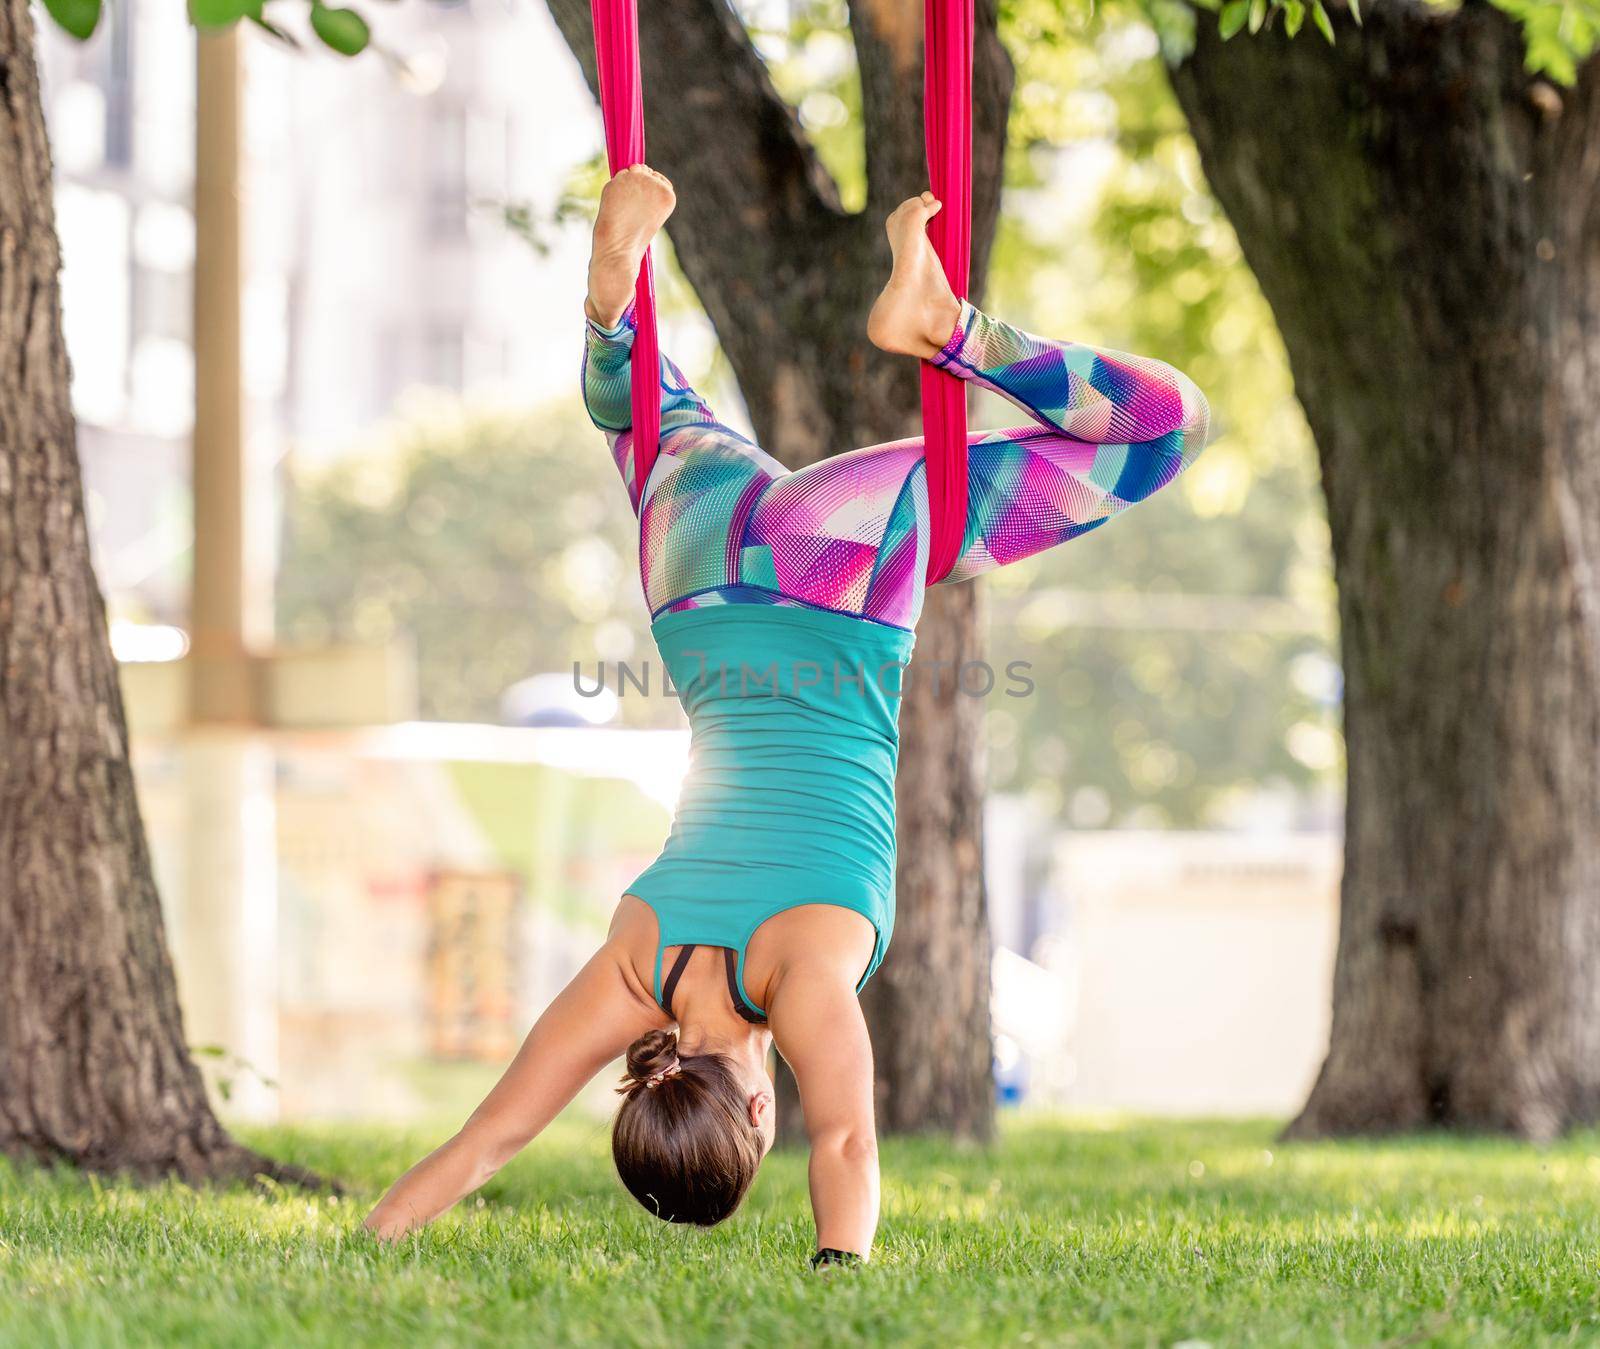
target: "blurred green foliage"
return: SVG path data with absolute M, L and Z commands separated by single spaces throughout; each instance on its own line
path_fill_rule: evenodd
M 604 443 L 575 402 L 528 413 L 474 409 L 440 399 L 419 408 L 331 467 L 292 466 L 277 597 L 280 638 L 287 644 L 409 636 L 416 644 L 423 716 L 443 720 L 497 720 L 501 694 L 513 683 L 535 673 L 569 670 L 580 659 L 592 685 L 596 660 L 641 657 L 651 649 L 639 600 L 632 516 Z M 630 719 L 672 721 L 666 699 L 628 698 L 622 704 Z
M 1169 59 L 1177 59 L 1191 49 L 1197 10 L 1210 12 L 1224 41 L 1280 27 L 1289 38 L 1297 37 L 1308 17 L 1322 39 L 1332 45 L 1338 39 L 1333 13 L 1346 13 L 1355 24 L 1362 24 L 1364 9 L 1376 0 L 1285 0 L 1191 0 L 1132 0 L 1161 35 Z M 1527 69 L 1567 85 L 1575 82 L 1578 64 L 1593 54 L 1600 41 L 1600 0 L 1489 0 L 1496 7 L 1517 21 L 1523 29 Z M 1442 16 L 1460 8 L 1463 0 L 1421 0 Z M 1043 4 L 1049 0 L 1018 0 L 1024 4 Z
M 1530 70 L 1543 73 L 1564 84 L 1575 82 L 1578 63 L 1592 53 L 1600 39 L 1600 0 L 1492 0 L 1497 7 L 1520 22 L 1523 28 L 1527 49 L 1527 65 Z
M 1025 32 L 1006 36 L 1019 66 L 1006 206 L 993 262 L 988 305 L 1027 329 L 1158 356 L 1189 372 L 1210 396 L 1213 440 L 1189 473 L 1170 489 L 1084 541 L 997 574 L 991 582 L 994 657 L 1032 660 L 1041 695 L 995 708 L 990 718 L 995 786 L 1026 791 L 1073 822 L 1189 827 L 1234 819 L 1264 792 L 1276 800 L 1276 817 L 1310 821 L 1326 808 L 1343 764 L 1337 731 L 1334 598 L 1314 452 L 1270 313 L 1212 196 L 1158 59 L 1161 37 L 1134 9 L 1112 7 L 1072 23 L 1053 5 L 1020 0 L 1007 13 Z M 984 422 L 1015 419 L 1011 409 L 982 408 Z
M 365 18 L 353 9 L 331 6 L 320 0 L 278 0 L 269 17 L 264 10 L 269 0 L 187 0 L 188 19 L 198 30 L 224 30 L 246 20 L 275 41 L 298 50 L 304 45 L 289 26 L 303 16 L 306 30 L 326 49 L 351 58 L 367 50 L 376 50 L 391 62 L 402 64 L 396 56 L 373 43 L 371 29 Z M 104 6 L 101 0 L 42 0 L 46 10 L 58 26 L 78 40 L 87 41 L 97 29 Z M 286 24 L 286 12 L 295 16 Z
M 1575 82 L 1578 63 L 1591 56 L 1600 40 L 1600 0 L 1490 0 L 1493 5 L 1516 20 L 1523 28 L 1527 68 L 1564 84 Z M 1285 0 L 1193 0 L 1197 8 L 1215 13 L 1219 32 L 1226 41 L 1245 31 L 1252 35 L 1280 24 L 1287 37 L 1296 37 L 1308 17 L 1323 39 L 1332 45 L 1337 39 L 1330 8 L 1347 13 L 1358 26 L 1363 16 L 1362 0 Z M 1178 0 L 1143 0 L 1146 15 L 1158 29 L 1169 29 L 1169 48 L 1174 55 L 1181 55 L 1192 41 L 1194 12 Z M 1424 0 L 1428 7 L 1445 14 L 1459 8 L 1462 0 Z

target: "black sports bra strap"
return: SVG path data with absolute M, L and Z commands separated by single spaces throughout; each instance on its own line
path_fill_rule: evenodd
M 733 949 L 724 947 L 725 965 L 730 997 L 735 1010 L 741 1018 L 753 1024 L 765 1024 L 766 1018 L 750 1008 L 741 995 L 737 977 L 737 955 Z
M 669 1016 L 673 1016 L 672 1001 L 676 987 L 695 949 L 695 945 L 689 944 L 682 947 L 662 987 L 661 994 L 661 1004 L 663 1009 Z

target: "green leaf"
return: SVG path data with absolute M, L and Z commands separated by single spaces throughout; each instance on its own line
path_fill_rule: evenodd
M 1321 0 L 1312 0 L 1312 15 L 1314 24 L 1330 44 L 1334 44 L 1336 40 L 1331 20 Z
M 1360 6 L 1360 0 L 1348 0 L 1348 7 L 1352 18 L 1358 27 L 1362 25 L 1362 12 Z
M 1248 16 L 1251 0 L 1229 0 L 1223 6 L 1219 21 L 1219 33 L 1223 40 L 1229 39 L 1239 32 L 1244 25 Z
M 355 56 L 365 49 L 370 39 L 370 29 L 365 20 L 353 10 L 327 6 L 314 0 L 311 11 L 311 25 L 315 33 L 328 48 L 347 56 Z
M 1251 35 L 1259 32 L 1265 20 L 1267 12 L 1267 0 L 1249 0 L 1248 25 Z
M 1284 8 L 1285 16 L 1285 33 L 1292 38 L 1301 30 L 1305 15 L 1305 6 L 1302 0 L 1285 0 Z
M 190 0 L 190 17 L 196 27 L 207 29 L 229 27 L 251 12 L 253 0 Z
M 101 11 L 100 0 L 45 0 L 46 9 L 58 25 L 73 37 L 82 40 L 87 40 L 95 31 Z

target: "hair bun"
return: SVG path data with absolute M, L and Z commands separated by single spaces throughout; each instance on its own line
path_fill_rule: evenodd
M 630 1045 L 626 1057 L 627 1087 L 643 1083 L 652 1076 L 671 1067 L 678 1058 L 678 1037 L 676 1032 L 658 1029 L 647 1032 Z

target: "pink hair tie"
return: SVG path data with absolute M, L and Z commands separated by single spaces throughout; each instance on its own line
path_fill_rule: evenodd
M 681 1074 L 682 1070 L 681 1062 L 675 1059 L 671 1064 L 646 1078 L 643 1084 L 647 1089 L 654 1089 L 666 1081 Z

